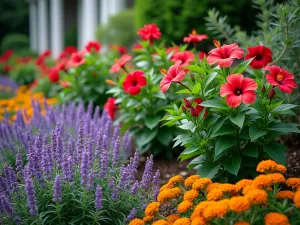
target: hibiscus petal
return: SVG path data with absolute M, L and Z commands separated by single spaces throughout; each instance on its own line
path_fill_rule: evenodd
M 281 68 L 281 73 L 283 76 L 283 80 L 288 79 L 294 79 L 294 75 L 287 71 L 288 70 L 282 69 Z
M 249 91 L 244 91 L 242 95 L 242 101 L 246 104 L 252 104 L 256 99 L 256 95 L 255 91 L 251 90 Z
M 226 68 L 232 65 L 233 61 L 233 59 L 232 58 L 229 58 L 225 59 L 219 59 L 217 62 L 218 65 L 222 68 Z
M 230 84 L 226 83 L 224 84 L 222 84 L 220 90 L 220 96 L 223 97 L 229 95 L 229 94 L 233 94 L 235 92 L 233 92 L 234 90 L 232 86 Z
M 292 88 L 298 88 L 298 86 L 296 82 L 294 81 L 296 80 L 289 79 L 288 80 L 284 80 L 282 83 L 282 85 L 288 86 Z
M 228 83 L 231 84 L 231 85 L 233 89 L 238 88 L 242 88 L 242 82 L 244 78 L 242 74 L 231 74 L 226 77 L 228 78 L 226 78 Z
M 254 90 L 256 90 L 258 86 L 255 80 L 250 78 L 244 78 L 242 82 L 242 87 L 243 91 Z
M 278 66 L 268 66 L 264 67 L 264 70 L 266 70 L 273 74 L 277 75 L 278 74 L 281 72 L 281 68 Z
M 138 78 L 144 76 L 144 72 L 137 70 L 134 72 L 134 76 Z
M 146 78 L 141 76 L 141 77 L 138 78 L 138 86 L 139 86 L 141 87 L 146 86 L 147 82 Z
M 290 94 L 293 92 L 293 88 L 291 87 L 279 84 L 278 85 L 279 89 L 283 92 Z
M 162 83 L 160 84 L 161 92 L 165 93 L 169 88 L 171 84 L 171 82 L 164 82 L 166 83 Z
M 130 95 L 134 96 L 135 95 L 139 94 L 141 90 L 140 87 L 136 86 L 131 86 L 131 88 L 129 90 Z
M 129 90 L 132 86 L 133 85 L 129 82 L 124 81 L 123 83 L 123 87 L 125 92 L 128 92 Z
M 185 71 L 181 70 L 183 71 L 181 71 L 177 74 L 175 78 L 172 79 L 173 82 L 178 82 L 182 81 L 185 77 L 186 74 Z
M 238 96 L 234 94 L 231 94 L 226 97 L 226 101 L 227 105 L 232 107 L 234 108 L 238 107 L 241 103 L 241 98 L 242 98 L 241 94 L 240 96 Z
M 272 73 L 268 74 L 267 73 L 266 78 L 267 82 L 274 86 L 277 86 L 278 84 L 275 79 L 276 75 Z

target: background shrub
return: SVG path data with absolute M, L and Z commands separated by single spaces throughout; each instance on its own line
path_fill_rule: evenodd
M 12 34 L 7 34 L 3 39 L 1 43 L 1 51 L 4 52 L 7 50 L 11 49 L 15 51 L 15 52 L 27 50 L 29 49 L 29 38 L 27 35 L 23 34 L 14 33 Z
M 9 75 L 17 84 L 22 85 L 27 85 L 33 82 L 33 80 L 37 77 L 38 73 L 38 71 L 36 65 L 32 63 L 27 63 L 29 64 L 22 64 L 16 65 L 16 67 L 12 70 L 9 73 Z

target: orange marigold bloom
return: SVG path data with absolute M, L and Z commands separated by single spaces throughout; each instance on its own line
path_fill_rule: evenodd
M 144 222 L 148 222 L 154 219 L 155 216 L 154 215 L 152 216 L 145 216 L 143 219 Z
M 288 217 L 283 214 L 275 212 L 273 212 L 266 214 L 266 216 L 264 218 L 265 221 L 265 225 L 290 225 L 288 218 Z
M 193 205 L 194 204 L 190 201 L 185 200 L 179 204 L 177 208 L 178 212 L 183 213 L 187 212 Z
M 239 222 L 235 222 L 234 225 L 250 225 L 248 222 L 244 221 L 237 221 Z
M 300 178 L 290 178 L 286 180 L 287 187 L 288 186 L 289 186 L 296 189 L 299 187 L 300 187 Z
M 169 225 L 169 224 L 166 220 L 162 219 L 158 220 L 152 223 L 152 225 Z
M 218 189 L 220 185 L 220 183 L 216 182 L 208 185 L 206 190 L 208 194 L 211 190 L 215 189 Z
M 166 185 L 161 186 L 160 191 L 164 191 L 163 190 L 172 188 L 173 187 L 169 187 L 168 184 L 164 184 Z
M 235 193 L 235 185 L 226 183 L 224 184 L 220 184 L 219 189 L 224 193 L 231 193 L 233 196 Z
M 144 221 L 140 219 L 136 219 L 138 218 L 134 219 L 128 224 L 131 225 L 144 225 Z
M 287 172 L 285 171 L 287 170 L 285 166 L 279 164 L 277 167 L 276 171 L 283 174 Z
M 193 185 L 196 180 L 200 178 L 200 176 L 198 175 L 192 175 L 187 178 L 186 179 L 184 183 L 186 187 L 189 187 Z
M 248 199 L 242 196 L 235 196 L 230 199 L 229 206 L 230 210 L 235 212 L 237 213 L 241 213 L 250 209 L 250 204 Z
M 242 193 L 244 194 L 242 195 L 246 195 L 248 192 L 252 190 L 256 190 L 257 188 L 257 187 L 253 185 L 249 185 L 244 188 Z
M 258 188 L 267 188 L 271 186 L 272 185 L 272 181 L 271 177 L 270 177 L 266 175 L 258 175 L 253 181 L 252 185 L 256 186 Z
M 177 214 L 171 214 L 173 215 L 169 215 L 167 218 L 167 221 L 170 223 L 172 223 L 181 217 Z
M 299 190 L 295 193 L 294 198 L 294 203 L 296 208 L 300 208 L 300 190 Z
M 285 177 L 280 173 L 271 173 L 273 174 L 269 174 L 266 176 L 270 177 L 274 185 L 275 184 L 284 183 L 285 181 Z
M 221 218 L 225 216 L 227 212 L 228 208 L 228 205 L 222 202 L 214 202 L 213 204 L 209 204 L 205 210 L 204 209 L 203 215 L 206 220 L 210 220 L 214 218 Z
M 171 194 L 170 190 L 172 189 L 164 189 L 166 190 L 162 190 L 158 195 L 157 198 L 158 202 L 163 203 L 169 200 L 170 198 L 171 200 Z
M 171 197 L 171 198 L 175 198 L 179 196 L 181 196 L 179 195 L 183 192 L 182 191 L 179 187 L 174 187 L 176 188 L 172 188 L 170 189 Z
M 279 191 L 276 196 L 277 199 L 291 199 L 293 200 L 295 194 L 291 191 Z
M 216 201 L 223 197 L 223 191 L 222 191 L 219 189 L 214 189 L 210 191 L 207 195 L 207 200 L 210 201 Z
M 189 219 L 187 218 L 180 218 L 176 220 L 173 225 L 190 225 L 191 223 Z
M 191 190 L 187 191 L 184 195 L 184 200 L 192 201 L 199 196 L 199 193 L 195 190 Z
M 180 183 L 183 179 L 184 178 L 180 175 L 176 175 L 176 176 L 171 177 L 168 182 L 168 186 L 171 187 L 172 187 L 176 184 Z
M 202 215 L 204 211 L 208 206 L 209 205 L 215 203 L 214 201 L 203 201 L 199 203 L 194 210 L 194 211 L 191 216 L 190 219 L 192 219 L 198 216 L 202 216 Z
M 195 217 L 192 221 L 191 225 L 206 225 L 206 222 L 204 218 L 199 216 L 197 217 Z
M 145 209 L 145 215 L 148 216 L 154 216 L 155 214 L 159 209 L 160 203 L 158 202 L 151 202 L 150 205 L 149 203 Z
M 199 191 L 200 190 L 204 190 L 208 185 L 212 183 L 211 179 L 207 178 L 199 178 L 201 179 L 197 179 L 192 186 L 192 189 Z
M 252 204 L 259 204 L 266 203 L 267 201 L 267 195 L 266 191 L 259 189 L 256 189 L 248 191 L 246 195 L 245 196 L 249 201 Z
M 249 179 L 243 179 L 239 181 L 235 184 L 235 186 L 236 192 L 240 192 L 241 191 L 247 186 L 251 185 L 253 181 Z
M 278 165 L 275 161 L 271 160 L 264 160 L 260 162 L 257 166 L 256 171 L 262 173 L 271 173 L 277 171 L 277 169 L 276 171 Z

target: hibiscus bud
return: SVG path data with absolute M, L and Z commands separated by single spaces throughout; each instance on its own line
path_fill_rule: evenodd
M 266 88 L 265 85 L 263 85 L 261 91 L 262 89 L 262 93 L 265 93 L 266 92 Z
M 272 100 L 273 99 L 275 95 L 275 91 L 274 88 L 272 88 L 268 95 L 270 99 L 271 102 Z
M 117 84 L 113 81 L 109 79 L 106 79 L 106 83 L 113 86 L 117 86 Z
M 194 117 L 200 116 L 198 115 L 200 114 L 193 106 L 189 109 L 191 110 L 191 115 Z
M 192 106 L 191 102 L 185 98 L 184 99 L 184 103 L 187 108 L 191 108 Z

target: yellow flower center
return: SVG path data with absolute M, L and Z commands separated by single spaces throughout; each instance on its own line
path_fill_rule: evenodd
M 281 82 L 283 79 L 283 75 L 282 74 L 278 74 L 276 77 L 276 81 Z
M 192 32 L 193 35 L 196 35 L 197 33 L 195 29 L 193 29 Z

